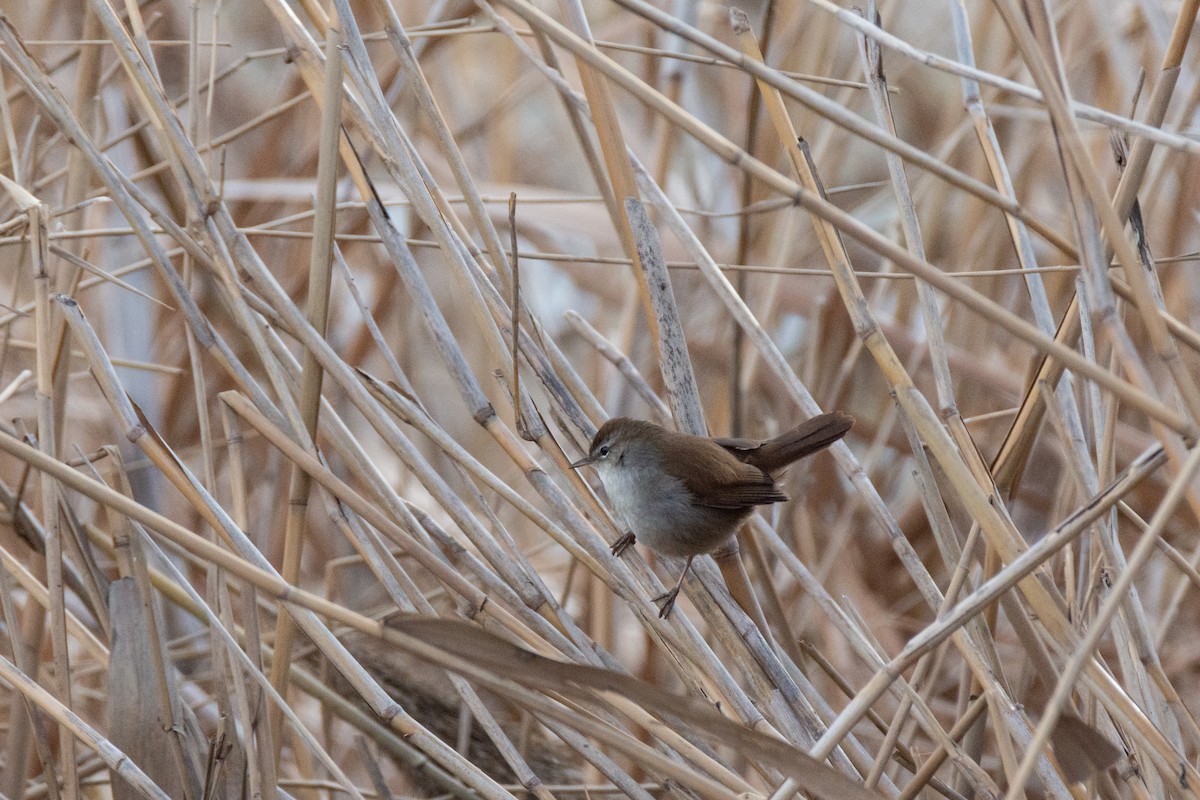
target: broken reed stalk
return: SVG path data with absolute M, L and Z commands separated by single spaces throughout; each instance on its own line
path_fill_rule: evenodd
M 326 335 L 332 272 L 338 154 L 341 122 L 342 36 L 334 26 L 326 31 L 326 71 L 321 98 L 322 114 L 318 155 L 317 193 L 314 206 L 312 250 L 310 260 L 306 315 L 309 323 L 320 336 Z M 297 466 L 293 466 L 289 483 L 289 500 L 285 526 L 281 576 L 292 584 L 299 582 L 311 482 L 309 476 Z M 303 357 L 299 406 L 303 425 L 309 439 L 316 441 L 323 379 L 323 372 L 312 351 L 306 350 Z M 289 615 L 281 615 L 277 620 L 275 632 L 276 655 L 271 668 L 272 685 L 281 695 L 286 692 L 295 628 Z M 272 712 L 270 725 L 277 735 L 277 746 L 283 746 L 278 715 Z M 279 750 L 272 757 L 279 758 Z

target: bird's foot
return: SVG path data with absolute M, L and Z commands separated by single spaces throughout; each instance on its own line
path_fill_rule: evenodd
M 680 590 L 678 586 L 654 598 L 653 601 L 659 608 L 658 618 L 665 619 L 670 615 Z
M 625 550 L 635 543 L 636 539 L 635 533 L 627 532 L 618 539 L 611 547 L 611 551 L 612 555 L 619 557 L 623 554 Z

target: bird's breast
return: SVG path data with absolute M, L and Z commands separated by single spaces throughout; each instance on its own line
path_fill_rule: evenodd
M 665 555 L 684 557 L 710 551 L 727 538 L 735 529 L 740 519 L 748 514 L 714 514 L 714 509 L 696 507 L 689 492 L 680 480 L 658 469 L 611 468 L 602 472 L 601 477 L 618 521 L 635 534 L 638 541 Z

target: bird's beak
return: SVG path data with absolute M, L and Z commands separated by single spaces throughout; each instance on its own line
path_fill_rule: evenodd
M 568 465 L 572 469 L 576 469 L 594 463 L 597 459 L 597 457 L 590 455 L 587 456 Z

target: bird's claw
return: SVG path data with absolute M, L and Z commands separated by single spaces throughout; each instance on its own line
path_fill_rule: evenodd
M 626 549 L 635 543 L 637 537 L 631 532 L 627 532 L 618 539 L 611 547 L 611 552 L 613 556 L 620 557 Z
M 675 588 L 657 596 L 652 600 L 659 608 L 658 618 L 665 619 L 670 615 L 679 592 L 679 586 Z

